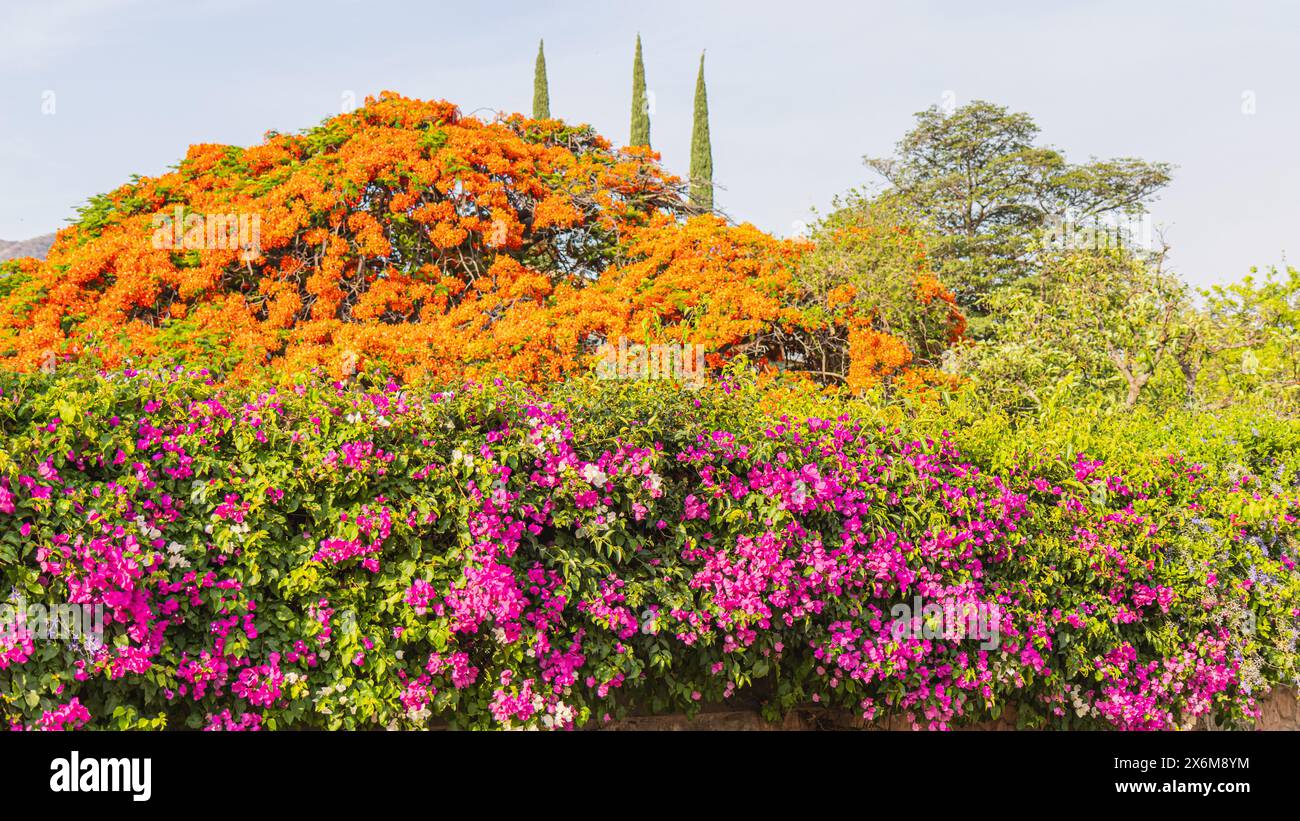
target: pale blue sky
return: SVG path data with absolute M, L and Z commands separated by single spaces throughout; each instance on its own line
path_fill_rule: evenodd
M 388 88 L 410 96 L 451 99 L 463 109 L 530 110 L 532 65 L 539 36 L 546 39 L 553 114 L 593 125 L 620 145 L 627 140 L 633 37 L 642 34 L 649 86 L 655 98 L 651 137 L 669 169 L 684 174 L 688 165 L 691 103 L 698 54 L 706 48 L 717 201 L 728 214 L 784 236 L 839 192 L 874 181 L 860 157 L 888 153 L 917 112 L 953 93 L 958 104 L 982 98 L 1031 113 L 1042 128 L 1042 138 L 1077 159 L 1126 155 L 1173 162 L 1180 168 L 1154 213 L 1174 249 L 1173 264 L 1194 284 L 1225 281 L 1296 254 L 1300 165 L 1293 159 L 1300 134 L 1300 5 L 1292 3 L 1104 2 L 705 2 L 446 2 L 179 0 L 0 0 L 0 239 L 22 239 L 60 227 L 89 195 L 114 188 L 133 173 L 160 174 L 194 142 L 255 143 L 266 130 L 297 131 L 339 111 L 345 91 L 363 97 Z M 1242 111 L 1252 94 L 1254 114 Z

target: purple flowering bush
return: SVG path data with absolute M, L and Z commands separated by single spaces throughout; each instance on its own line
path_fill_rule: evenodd
M 293 388 L 221 388 L 201 372 L 0 375 L 0 570 L 10 602 L 102 606 L 103 632 L 53 640 L 14 616 L 0 639 L 0 717 L 11 729 L 132 728 L 567 728 L 595 726 L 633 712 L 692 711 L 709 702 L 759 701 L 770 718 L 808 703 L 940 729 L 995 718 L 1010 704 L 1025 727 L 1156 729 L 1249 723 L 1263 692 L 1296 682 L 1300 576 L 1295 569 L 1299 507 L 1294 450 L 1259 446 L 1231 472 L 1183 456 L 1176 441 L 1120 468 L 1093 453 L 1033 447 L 965 448 L 960 435 L 926 435 L 920 422 L 883 426 L 838 405 L 789 417 L 764 412 L 759 387 L 726 380 L 694 391 L 662 383 L 581 382 L 541 396 L 504 384 L 433 391 L 366 376 L 350 384 L 305 381 Z M 953 635 L 951 614 L 989 614 L 994 633 Z

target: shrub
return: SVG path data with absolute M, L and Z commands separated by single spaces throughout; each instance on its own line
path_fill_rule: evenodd
M 0 710 L 9 726 L 240 729 L 310 727 L 578 727 L 640 710 L 673 711 L 761 692 L 769 716 L 809 702 L 941 728 L 996 717 L 1010 703 L 1028 726 L 1166 728 L 1198 721 L 1247 722 L 1260 692 L 1297 679 L 1296 461 L 1274 454 L 1231 475 L 1174 455 L 1115 470 L 1088 452 L 1050 453 L 1033 442 L 1012 460 L 1009 444 L 966 456 L 954 436 L 913 435 L 816 399 L 828 416 L 772 417 L 761 409 L 759 385 L 732 379 L 693 391 L 666 383 L 593 382 L 540 394 L 498 383 L 437 391 L 369 377 L 346 383 L 305 382 L 291 388 L 221 387 L 201 371 L 98 374 L 0 376 L 0 571 L 15 600 L 103 605 L 104 642 L 49 642 L 20 627 L 0 641 Z M 934 634 L 938 618 L 966 607 L 996 614 L 997 637 Z M 920 598 L 922 612 L 897 611 Z

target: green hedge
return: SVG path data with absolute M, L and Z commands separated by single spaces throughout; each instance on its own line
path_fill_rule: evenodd
M 762 693 L 769 716 L 811 702 L 940 728 L 997 717 L 1009 703 L 1027 726 L 1173 728 L 1204 718 L 1248 724 L 1261 692 L 1297 679 L 1297 437 L 1292 423 L 1234 418 L 1066 417 L 1016 426 L 954 402 L 901 412 L 855 401 L 784 395 L 735 379 L 692 391 L 666 383 L 577 381 L 540 396 L 499 383 L 440 392 L 371 378 L 348 384 L 305 383 L 291 389 L 219 388 L 202 373 L 70 373 L 0 378 L 0 571 L 12 595 L 0 648 L 0 712 L 11 727 L 265 728 L 586 726 L 636 711 L 690 711 L 705 703 Z M 103 608 L 104 631 L 50 638 L 29 615 L 69 604 Z

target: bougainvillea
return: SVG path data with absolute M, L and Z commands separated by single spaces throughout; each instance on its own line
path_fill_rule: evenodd
M 111 369 L 166 358 L 243 381 L 266 369 L 290 379 L 313 369 L 339 378 L 381 367 L 410 381 L 426 375 L 448 381 L 504 375 L 538 384 L 590 368 L 601 342 L 682 343 L 704 346 L 712 368 L 742 352 L 759 364 L 786 358 L 780 339 L 792 333 L 843 336 L 851 323 L 873 322 L 871 303 L 828 312 L 791 276 L 809 246 L 691 211 L 679 180 L 663 171 L 648 147 L 615 148 L 589 128 L 513 115 L 488 122 L 462 115 L 451 103 L 418 101 L 387 93 L 299 135 L 271 133 L 255 147 L 196 144 L 170 174 L 141 178 L 91 201 L 74 224 L 60 233 L 46 260 L 9 263 L 0 271 L 0 366 L 21 370 L 48 368 L 67 359 L 85 359 Z M 907 300 L 918 316 L 932 314 L 929 304 L 951 297 L 918 267 L 915 293 Z M 919 359 L 932 354 L 901 330 L 897 344 Z M 904 367 L 892 360 L 855 365 L 878 376 Z M 936 339 L 955 328 L 940 311 Z M 873 275 L 885 281 L 896 273 L 882 268 Z M 876 320 L 875 334 L 895 333 Z M 864 360 L 875 352 L 858 346 Z
M 55 641 L 20 627 L 0 645 L 0 715 L 11 728 L 166 727 L 248 730 L 294 727 L 581 727 L 639 710 L 676 710 L 759 694 L 771 715 L 809 702 L 938 729 L 995 717 L 1010 703 L 1029 726 L 1175 728 L 1203 720 L 1248 722 L 1259 694 L 1297 679 L 1297 464 L 1262 464 L 1224 481 L 1174 453 L 1151 465 L 1140 481 L 1085 454 L 1036 454 L 995 473 L 966 457 L 950 437 L 931 439 L 842 417 L 764 418 L 747 386 L 727 381 L 700 389 L 600 384 L 549 398 L 498 384 L 437 391 L 380 380 L 223 388 L 203 374 L 128 371 L 95 376 L 61 373 L 0 378 L 0 568 L 10 603 L 100 606 L 103 631 Z M 993 635 L 934 632 L 951 613 L 990 613 Z

